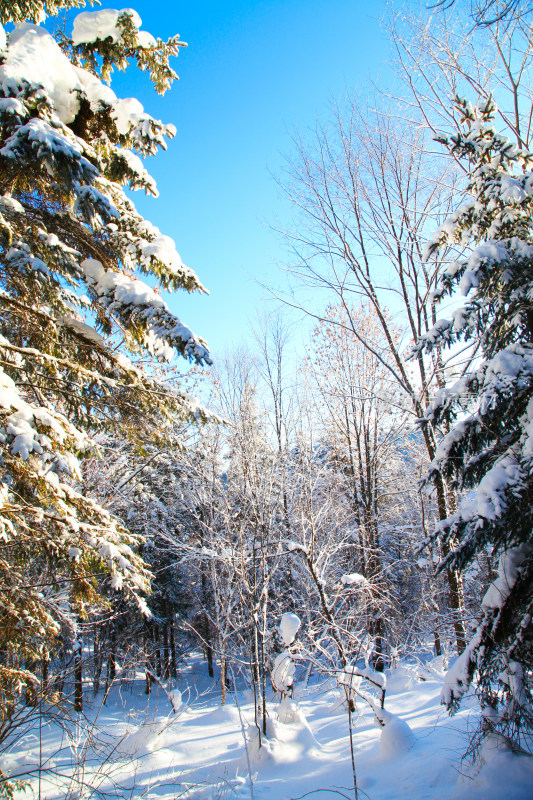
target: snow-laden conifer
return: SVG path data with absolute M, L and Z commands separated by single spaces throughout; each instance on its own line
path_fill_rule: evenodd
M 512 735 L 518 730 L 531 732 L 533 720 L 531 671 L 533 662 L 533 494 L 532 489 L 533 447 L 533 155 L 523 151 L 494 129 L 493 120 L 496 108 L 492 98 L 474 107 L 462 98 L 456 101 L 462 114 L 463 132 L 441 140 L 458 159 L 469 164 L 468 198 L 437 232 L 426 253 L 429 258 L 443 245 L 456 241 L 469 246 L 469 255 L 449 265 L 443 275 L 437 299 L 460 291 L 467 299 L 420 340 L 418 348 L 429 351 L 438 346 L 453 347 L 459 340 L 475 345 L 477 355 L 470 369 L 452 386 L 438 392 L 425 412 L 424 423 L 443 423 L 450 429 L 440 442 L 428 476 L 442 475 L 465 493 L 456 513 L 440 524 L 433 536 L 448 544 L 451 550 L 445 561 L 464 570 L 476 555 L 487 553 L 498 565 L 498 575 L 482 600 L 480 622 L 468 646 L 448 675 L 442 700 L 454 710 L 475 677 L 487 726 Z
M 82 4 L 68 0 L 2 4 L 1 21 L 18 23 L 7 35 L 0 25 L 0 457 L 0 555 L 1 679 L 4 688 L 37 681 L 30 667 L 52 647 L 62 616 L 71 609 L 83 614 L 83 605 L 98 600 L 97 574 L 108 573 L 109 590 L 124 590 L 144 611 L 149 574 L 136 552 L 137 540 L 99 504 L 83 494 L 79 459 L 94 449 L 93 432 L 122 428 L 140 444 L 145 439 L 164 441 L 166 427 L 185 418 L 196 420 L 204 414 L 197 404 L 133 362 L 139 353 L 165 361 L 179 354 L 200 365 L 211 362 L 206 344 L 169 311 L 159 289 L 205 291 L 194 272 L 183 264 L 172 240 L 138 213 L 124 186 L 157 196 L 156 186 L 140 158 L 166 146 L 165 139 L 175 135 L 175 128 L 152 118 L 135 98 L 119 99 L 107 83 L 113 67 L 124 69 L 130 59 L 149 72 L 157 90 L 162 94 L 176 76 L 168 61 L 181 45 L 176 36 L 166 43 L 139 29 L 142 21 L 132 9 L 86 11 L 75 18 L 72 38 L 58 41 L 36 22 L 59 9 Z M 141 273 L 150 277 L 150 286 L 141 279 Z

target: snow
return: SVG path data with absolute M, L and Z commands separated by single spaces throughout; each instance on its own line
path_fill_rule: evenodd
M 113 270 L 105 270 L 101 262 L 94 259 L 86 259 L 80 265 L 94 291 L 100 297 L 107 296 L 112 298 L 114 302 L 125 305 L 149 305 L 152 309 L 162 308 L 167 309 L 166 303 L 162 299 L 151 287 L 139 280 Z
M 286 722 L 269 718 L 267 722 L 267 737 L 262 737 L 260 746 L 259 733 L 255 725 L 249 725 L 248 732 L 248 757 L 241 760 L 242 767 L 248 768 L 248 759 L 252 769 L 263 773 L 278 772 L 289 765 L 297 764 L 303 760 L 312 759 L 319 754 L 320 748 L 304 716 L 301 712 L 296 719 L 292 718 Z
M 288 552 L 290 552 L 301 551 L 306 552 L 305 548 L 304 548 L 297 542 L 290 540 L 285 541 L 285 546 Z
M 157 198 L 158 194 L 155 181 L 148 173 L 139 157 L 131 151 L 126 149 L 120 149 L 119 154 L 120 158 L 126 162 L 129 171 L 136 174 L 139 180 L 145 188 L 146 192 L 150 193 Z
M 127 135 L 131 127 L 137 125 L 144 115 L 144 109 L 140 101 L 135 98 L 125 98 L 117 100 L 114 104 L 111 116 L 115 121 L 118 132 L 122 135 Z
M 359 670 L 359 674 L 364 678 L 368 680 L 377 685 L 383 689 L 385 689 L 387 684 L 386 674 L 383 672 L 378 672 L 367 666 Z
M 72 330 L 84 339 L 96 346 L 103 347 L 105 343 L 105 341 L 101 335 L 90 326 L 77 319 L 70 317 L 58 317 L 58 323 Z
M 481 520 L 497 520 L 507 508 L 506 492 L 519 484 L 521 476 L 521 470 L 513 453 L 501 457 L 483 477 L 479 484 L 475 493 L 468 494 L 461 500 L 458 511 L 448 519 L 453 525 L 460 521 L 471 521 L 477 518 Z M 444 456 L 444 439 L 437 449 L 435 463 Z M 458 423 L 456 427 L 457 441 L 465 423 Z M 446 436 L 446 444 L 451 445 L 453 440 Z
M 13 455 L 19 455 L 24 460 L 28 460 L 30 453 L 34 452 L 38 454 L 43 454 L 43 445 L 36 431 L 30 423 L 33 415 L 27 415 L 26 409 L 11 415 L 6 421 L 6 431 L 8 435 L 14 436 L 10 448 Z
M 520 545 L 505 552 L 500 558 L 498 569 L 498 576 L 490 585 L 482 601 L 482 607 L 485 609 L 497 609 L 502 608 L 519 576 L 520 572 L 520 568 L 523 563 L 533 552 L 533 545 L 525 542 Z
M 69 123 L 73 121 L 79 108 L 79 102 L 74 90 L 83 88 L 74 67 L 63 53 L 51 35 L 42 28 L 28 23 L 19 25 L 11 32 L 5 61 L 0 67 L 0 85 L 3 85 L 5 95 L 10 94 L 6 90 L 10 85 L 19 84 L 23 79 L 31 83 L 41 84 L 53 102 L 55 110 L 62 122 Z
M 88 258 L 81 262 L 81 268 L 86 276 L 92 284 L 98 282 L 105 274 L 105 269 L 100 261 L 90 258 Z
M 459 288 L 462 295 L 466 296 L 471 290 L 479 285 L 479 279 L 478 272 L 483 265 L 493 263 L 499 263 L 508 259 L 509 255 L 507 247 L 505 243 L 500 241 L 486 241 L 475 248 L 470 255 L 467 261 L 467 267 L 459 283 Z
M 151 259 L 155 259 L 166 265 L 172 271 L 176 273 L 182 270 L 184 266 L 178 253 L 176 250 L 174 240 L 170 237 L 163 234 L 158 234 L 150 241 L 143 245 L 142 252 L 141 263 L 148 264 Z
M 102 83 L 96 76 L 80 67 L 74 66 L 73 68 L 84 92 L 88 99 L 93 110 L 97 110 L 99 106 L 103 103 L 113 107 L 122 101 L 117 99 L 113 90 L 108 86 Z
M 279 628 L 283 643 L 287 647 L 292 644 L 301 625 L 301 620 L 295 613 L 288 612 L 283 614 L 281 620 Z
M 337 681 L 338 685 L 344 687 L 347 691 L 348 697 L 355 699 L 356 695 L 354 694 L 359 690 L 363 677 L 360 675 L 359 670 L 353 667 L 347 666 L 345 669 L 337 674 Z
M 277 716 L 279 721 L 285 724 L 290 724 L 304 721 L 305 719 L 297 703 L 289 699 L 288 697 L 284 697 L 277 709 Z
M 332 706 L 333 686 L 315 677 L 308 686 L 297 684 L 298 700 L 286 700 L 280 704 L 271 693 L 267 698 L 267 736 L 260 741 L 252 704 L 239 689 L 237 708 L 234 695 L 229 693 L 226 706 L 220 707 L 218 678 L 209 680 L 202 656 L 194 656 L 181 668 L 177 687 L 165 691 L 155 684 L 148 699 L 144 694 L 144 673 L 117 682 L 103 706 L 101 693 L 93 700 L 90 686 L 86 689 L 84 715 L 77 730 L 72 728 L 69 740 L 60 726 L 44 721 L 41 732 L 44 763 L 52 755 L 55 769 L 68 775 L 76 753 L 83 753 L 86 736 L 95 735 L 100 752 L 90 750 L 85 763 L 85 781 L 102 792 L 107 788 L 120 797 L 172 800 L 180 796 L 194 800 L 212 800 L 223 797 L 248 800 L 252 795 L 259 800 L 289 800 L 310 792 L 318 800 L 330 800 L 335 796 L 353 796 L 347 711 L 340 705 Z M 464 709 L 451 719 L 438 703 L 443 676 L 438 660 L 428 663 L 426 681 L 417 681 L 415 666 L 404 663 L 388 675 L 387 721 L 383 728 L 376 727 L 372 711 L 362 706 L 353 720 L 354 759 L 359 790 L 373 800 L 530 800 L 533 781 L 533 759 L 514 754 L 496 737 L 487 737 L 480 750 L 480 760 L 474 765 L 462 757 L 480 713 L 472 698 L 464 701 Z M 19 738 L 14 749 L 4 757 L 2 768 L 8 772 L 30 767 L 39 757 L 39 727 Z M 41 796 L 54 800 L 65 797 L 64 788 L 45 770 L 41 776 Z M 188 698 L 175 715 L 171 698 L 173 690 Z M 30 778 L 37 793 L 38 777 Z M 15 800 L 24 800 L 23 792 Z
M 343 574 L 340 581 L 343 585 L 350 585 L 363 586 L 368 583 L 367 579 L 361 574 L 357 573 Z
M 271 675 L 272 686 L 278 691 L 284 693 L 288 692 L 292 688 L 295 671 L 295 665 L 287 651 L 282 651 L 275 659 Z
M 126 8 L 121 10 L 109 9 L 103 9 L 92 12 L 83 12 L 77 15 L 74 20 L 72 35 L 72 40 L 74 45 L 78 45 L 84 43 L 95 42 L 97 39 L 104 40 L 109 37 L 115 43 L 119 41 L 121 37 L 121 30 L 117 25 L 118 19 L 121 15 L 128 14 L 132 19 L 133 25 L 139 29 L 142 23 L 141 19 L 136 11 L 130 8 Z
M 524 685 L 524 675 L 523 666 L 518 662 L 512 660 L 508 663 L 507 668 L 497 677 L 500 681 L 509 687 L 509 691 L 516 702 L 519 706 L 524 707 L 528 705 L 528 694 Z
M 53 175 L 55 168 L 59 162 L 59 169 L 64 168 L 65 159 L 69 160 L 73 176 L 80 180 L 92 181 L 96 176 L 97 171 L 95 166 L 82 155 L 81 140 L 66 134 L 50 123 L 38 118 L 33 118 L 26 124 L 17 128 L 16 132 L 7 138 L 0 152 L 3 156 L 17 161 L 23 153 L 30 149 L 34 158 L 43 163 L 49 174 Z
M 6 409 L 14 408 L 19 409 L 23 407 L 24 403 L 18 391 L 14 382 L 4 371 L 0 366 L 0 407 Z
M 528 196 L 520 181 L 509 175 L 502 175 L 500 182 L 500 196 L 503 203 L 514 202 L 518 204 L 525 200 Z
M 442 690 L 442 702 L 448 706 L 463 697 L 469 688 L 472 675 L 477 663 L 476 658 L 482 641 L 484 624 L 491 624 L 506 602 L 520 574 L 521 566 L 533 554 L 533 544 L 524 542 L 518 546 L 509 549 L 500 556 L 497 578 L 490 585 L 482 601 L 483 618 L 463 653 L 456 659 L 446 674 Z M 508 685 L 514 699 L 517 703 L 524 702 L 521 667 L 515 661 L 510 661 L 506 669 L 500 676 L 500 680 Z
M 182 693 L 178 689 L 174 689 L 168 692 L 168 696 L 171 702 L 174 712 L 176 713 L 181 710 L 184 704 Z
M 386 716 L 386 723 L 381 732 L 379 747 L 381 760 L 387 760 L 393 758 L 403 757 L 414 745 L 416 740 L 414 734 L 406 721 L 395 715 L 388 713 Z
M 137 35 L 137 42 L 140 47 L 144 49 L 148 49 L 156 46 L 157 44 L 156 40 L 149 32 L 145 31 L 139 31 Z
M 8 196 L 4 196 L 0 195 L 0 212 L 3 208 L 4 210 L 8 209 L 15 212 L 20 213 L 25 213 L 24 207 L 14 198 Z

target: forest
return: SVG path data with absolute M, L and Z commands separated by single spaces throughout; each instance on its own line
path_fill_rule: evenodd
M 533 794 L 533 8 L 527 0 L 445 0 L 384 3 L 379 12 L 391 55 L 387 80 L 344 93 L 314 125 L 292 136 L 282 171 L 273 177 L 291 220 L 273 225 L 284 248 L 288 290 L 272 286 L 240 347 L 217 354 L 174 311 L 173 293 L 208 294 L 199 276 L 182 261 L 170 230 L 163 232 L 139 211 L 134 192 L 159 197 L 145 162 L 180 137 L 174 126 L 149 115 L 138 98 L 116 95 L 119 72 L 144 73 L 160 96 L 177 80 L 174 60 L 186 45 L 177 34 L 166 41 L 143 29 L 139 12 L 76 0 L 2 0 L 0 18 L 0 798 L 198 800 L 322 798 L 528 800 Z

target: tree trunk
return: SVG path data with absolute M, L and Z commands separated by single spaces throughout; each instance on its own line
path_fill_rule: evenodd
M 208 674 L 210 678 L 214 678 L 213 657 L 213 650 L 211 644 L 207 642 L 206 649 L 208 669 Z
M 220 663 L 220 670 L 221 692 L 221 705 L 224 706 L 226 701 L 226 661 L 225 654 L 223 648 L 221 648 Z
M 25 692 L 25 705 L 28 707 L 35 707 L 37 704 L 37 697 L 36 686 L 33 681 L 29 681 L 26 685 Z M 34 674 L 37 664 L 36 660 L 30 659 L 26 659 L 25 668 L 29 673 Z
M 104 703 L 107 698 L 108 694 L 115 679 L 116 673 L 116 637 L 114 623 L 111 623 L 109 638 L 109 649 L 107 661 L 106 676 L 104 698 Z
M 48 653 L 46 653 L 41 662 L 41 690 L 43 694 L 45 693 L 47 688 L 49 677 L 49 660 Z
M 459 655 L 463 652 L 466 646 L 466 633 L 464 623 L 464 600 L 462 580 L 460 573 L 456 569 L 448 568 L 446 572 L 449 590 L 449 604 L 452 611 L 457 651 Z M 441 477 L 437 477 L 435 482 L 436 486 L 437 499 L 439 518 L 442 521 L 446 519 L 448 515 L 444 483 Z M 442 548 L 442 553 L 445 558 L 449 554 L 451 549 L 449 542 L 444 542 Z M 434 449 L 428 445 L 428 451 L 432 461 L 434 457 Z
M 81 712 L 83 709 L 83 681 L 82 666 L 83 644 L 80 634 L 78 633 L 74 646 L 75 650 L 74 655 L 74 675 L 75 689 L 74 708 L 76 712 Z
M 169 636 L 170 658 L 170 674 L 173 679 L 177 679 L 177 673 L 176 652 L 174 630 L 174 616 L 175 615 L 171 614 L 169 628 Z
M 168 623 L 166 620 L 163 626 L 163 675 L 165 680 L 168 680 L 170 676 L 170 663 L 169 642 Z
M 153 629 L 155 644 L 155 658 L 156 676 L 161 679 L 162 676 L 162 669 L 161 648 L 160 625 L 154 625 Z
M 98 626 L 95 626 L 93 643 L 94 665 L 93 693 L 96 697 L 99 691 L 102 668 L 102 654 L 99 639 Z
M 383 630 L 383 624 L 381 618 L 376 618 L 372 624 L 372 635 L 374 638 L 374 644 L 372 656 L 372 662 L 374 670 L 378 672 L 383 672 L 385 668 L 385 661 L 383 651 L 384 647 Z

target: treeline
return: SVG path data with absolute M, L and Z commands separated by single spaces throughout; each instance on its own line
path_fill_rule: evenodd
M 422 555 L 420 545 L 439 519 L 437 501 L 420 490 L 419 479 L 428 467 L 424 441 L 381 361 L 386 353 L 374 316 L 367 310 L 351 308 L 350 315 L 382 354 L 377 359 L 339 324 L 344 311 L 329 307 L 326 321 L 316 326 L 305 360 L 295 365 L 288 326 L 279 318 L 258 324 L 256 349 L 229 355 L 202 383 L 212 385 L 208 405 L 225 421 L 181 432 L 188 449 L 151 448 L 137 455 L 127 440 L 104 442 L 104 458 L 85 462 L 86 488 L 116 514 L 143 542 L 141 553 L 152 574 L 152 592 L 147 601 L 152 617 L 144 620 L 114 599 L 107 616 L 91 615 L 76 630 L 83 643 L 85 681 L 89 691 L 144 670 L 147 692 L 154 679 L 176 679 L 181 659 L 192 648 L 203 648 L 210 673 L 220 679 L 221 702 L 237 677 L 248 682 L 260 699 L 270 686 L 270 671 L 282 645 L 276 630 L 283 612 L 295 612 L 302 622 L 296 649 L 303 665 L 334 674 L 343 662 L 366 664 L 379 672 L 410 652 L 451 656 L 456 650 L 457 609 L 451 603 L 447 574 L 435 570 L 443 557 L 437 543 Z M 490 581 L 490 561 L 484 556 L 469 575 L 460 610 L 462 626 L 472 622 L 477 606 L 475 600 Z

